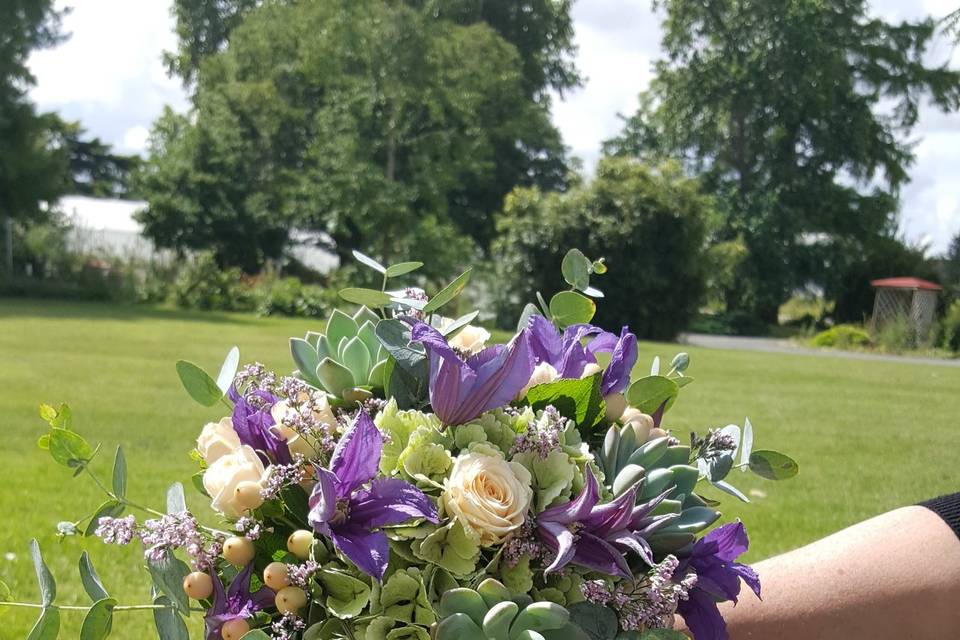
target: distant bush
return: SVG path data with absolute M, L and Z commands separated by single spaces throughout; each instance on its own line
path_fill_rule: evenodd
M 337 294 L 333 291 L 316 285 L 305 285 L 297 278 L 291 277 L 262 282 L 258 285 L 257 290 L 258 303 L 257 312 L 262 315 L 274 315 L 320 317 L 326 316 L 335 301 L 331 299 Z
M 886 322 L 874 332 L 873 341 L 883 351 L 895 353 L 917 349 L 921 346 L 915 331 L 911 327 L 906 318 L 898 317 Z
M 669 339 L 688 327 L 705 295 L 708 266 L 704 256 L 709 221 L 712 215 L 712 201 L 700 193 L 697 182 L 685 177 L 676 165 L 653 167 L 628 159 L 610 158 L 601 161 L 594 181 L 565 193 L 543 193 L 536 189 L 516 189 L 507 196 L 492 257 L 493 273 L 490 286 L 500 326 L 514 326 L 524 304 L 534 301 L 537 290 L 547 296 L 567 286 L 559 276 L 561 261 L 567 248 L 576 247 L 592 258 L 606 257 L 609 272 L 596 279 L 596 287 L 617 294 L 599 301 L 595 323 L 614 329 L 626 324 L 644 338 Z
M 960 353 L 960 300 L 955 300 L 947 309 L 937 328 L 937 333 L 935 337 L 935 344 L 943 348 L 956 353 Z
M 872 342 L 870 334 L 863 328 L 855 325 L 846 324 L 842 324 L 821 332 L 814 336 L 810 341 L 814 346 L 836 348 L 863 347 L 870 346 Z
M 243 282 L 243 274 L 239 268 L 220 268 L 211 253 L 199 253 L 183 267 L 177 277 L 173 289 L 174 302 L 180 307 L 204 310 L 237 311 L 252 311 L 256 309 L 257 303 L 253 290 Z

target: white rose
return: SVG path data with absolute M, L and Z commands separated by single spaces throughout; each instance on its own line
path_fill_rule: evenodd
M 561 377 L 559 373 L 550 363 L 542 362 L 535 367 L 527 383 L 517 395 L 517 399 L 523 398 L 531 388 L 537 385 L 552 382 L 557 380 Z
M 512 532 L 523 524 L 533 495 L 530 472 L 519 463 L 505 461 L 502 457 L 471 453 L 459 455 L 455 461 L 449 476 L 444 483 L 444 490 L 441 499 L 447 513 L 456 517 L 468 532 L 475 532 L 482 546 L 489 546 L 502 542 Z
M 238 435 L 234 429 L 230 417 L 224 417 L 219 422 L 206 424 L 197 440 L 197 449 L 206 463 L 210 465 L 223 456 L 232 453 L 241 447 L 241 442 Z
M 460 330 L 454 337 L 449 340 L 449 345 L 454 348 L 462 352 L 472 355 L 481 351 L 486 347 L 486 343 L 492 335 L 484 328 L 471 325 L 467 325 Z
M 236 493 L 237 485 L 246 481 L 262 484 L 266 476 L 264 466 L 254 450 L 249 445 L 244 445 L 235 451 L 219 458 L 203 473 L 203 486 L 212 499 L 212 508 L 227 517 L 236 518 L 244 514 L 245 509 L 238 503 Z
M 587 378 L 596 374 L 602 372 L 602 368 L 596 363 L 587 363 L 584 368 L 581 374 L 580 378 L 583 379 Z
M 626 408 L 626 400 L 624 394 L 620 393 L 611 393 L 604 397 L 605 404 L 606 418 L 609 422 L 615 422 L 619 420 L 623 414 Z

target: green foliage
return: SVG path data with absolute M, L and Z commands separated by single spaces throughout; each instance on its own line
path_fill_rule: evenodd
M 452 589 L 443 594 L 440 604 L 440 620 L 435 630 L 437 640 L 538 640 L 544 637 L 539 633 L 563 628 L 570 621 L 570 613 L 563 607 L 551 602 L 531 602 L 529 597 L 511 599 L 510 592 L 505 586 L 492 578 L 488 578 L 479 584 L 476 589 L 460 588 Z
M 243 285 L 241 269 L 235 268 L 221 269 L 211 253 L 204 252 L 197 255 L 183 266 L 176 279 L 173 290 L 174 301 L 179 307 L 206 310 L 249 311 L 255 308 L 256 302 L 250 288 Z
M 717 196 L 723 222 L 714 240 L 724 242 L 742 239 L 748 253 L 722 291 L 728 311 L 747 311 L 766 323 L 775 323 L 777 307 L 796 289 L 811 281 L 826 286 L 843 273 L 822 254 L 832 254 L 837 261 L 859 256 L 875 239 L 891 237 L 895 224 L 898 189 L 907 179 L 907 169 L 914 156 L 908 137 L 924 100 L 948 112 L 960 105 L 960 73 L 928 59 L 938 25 L 933 19 L 892 24 L 874 16 L 867 0 L 839 0 L 826 9 L 819 0 L 783 0 L 745 3 L 732 0 L 667 0 L 659 4 L 665 11 L 664 58 L 656 63 L 656 77 L 621 136 L 607 145 L 608 152 L 651 158 L 686 158 L 689 170 L 703 176 L 705 188 Z
M 280 315 L 302 317 L 322 317 L 334 306 L 332 291 L 316 285 L 304 284 L 300 279 L 292 277 L 274 279 L 269 277 L 257 285 L 258 295 L 257 314 L 267 316 Z
M 819 347 L 832 347 L 841 348 L 870 346 L 872 342 L 870 335 L 866 330 L 859 326 L 847 324 L 838 325 L 819 333 L 811 339 L 811 345 Z
M 937 343 L 944 348 L 956 353 L 960 351 L 960 300 L 955 300 L 947 309 L 938 327 L 938 338 Z
M 604 256 L 610 268 L 604 278 L 605 288 L 618 291 L 618 296 L 598 303 L 595 322 L 606 327 L 628 324 L 640 337 L 672 337 L 689 323 L 705 292 L 706 264 L 701 258 L 712 213 L 710 200 L 700 194 L 697 182 L 684 178 L 676 167 L 669 164 L 654 168 L 626 159 L 604 159 L 593 182 L 564 194 L 544 194 L 535 189 L 519 189 L 510 194 L 497 224 L 501 234 L 494 246 L 495 302 L 500 326 L 514 326 L 524 304 L 533 299 L 536 291 L 553 291 L 559 287 L 562 257 L 557 255 L 556 246 L 579 246 L 587 255 Z

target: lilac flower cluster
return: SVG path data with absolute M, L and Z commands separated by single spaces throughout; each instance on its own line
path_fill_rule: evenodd
M 635 583 L 631 581 L 620 581 L 613 586 L 603 580 L 586 580 L 581 585 L 581 592 L 585 599 L 593 603 L 613 608 L 617 613 L 621 628 L 625 631 L 638 631 L 646 629 L 672 628 L 674 618 L 679 602 L 689 597 L 689 591 L 696 586 L 697 576 L 691 572 L 687 574 L 677 582 L 674 581 L 674 574 L 680 564 L 675 556 L 669 555 L 659 564 L 654 567 L 644 580 Z
M 234 529 L 243 536 L 252 541 L 258 540 L 264 530 L 261 523 L 251 517 L 243 516 L 238 519 L 234 525 Z M 267 528 L 266 531 L 272 531 L 272 528 Z
M 527 555 L 531 559 L 541 558 L 546 550 L 535 534 L 536 526 L 529 517 L 514 534 L 503 544 L 502 557 L 509 567 L 515 567 L 523 555 Z
M 285 613 L 271 624 L 272 638 L 275 640 L 292 640 L 296 637 L 298 632 L 303 631 L 306 627 L 306 623 L 294 613 Z
M 134 515 L 129 515 L 123 518 L 101 517 L 98 521 L 98 525 L 95 530 L 95 535 L 100 538 L 104 543 L 109 544 L 125 545 L 131 542 L 136 535 L 136 523 Z
M 106 544 L 128 545 L 134 538 L 138 538 L 144 546 L 144 557 L 148 560 L 156 562 L 162 560 L 168 552 L 183 548 L 191 558 L 194 567 L 198 570 L 205 571 L 212 567 L 222 550 L 223 541 L 219 538 L 202 532 L 195 518 L 188 511 L 165 515 L 158 519 L 146 520 L 139 528 L 132 514 L 123 518 L 104 517 L 99 519 L 95 534 Z
M 336 445 L 335 434 L 339 425 L 323 421 L 321 416 L 330 414 L 325 394 L 296 378 L 284 376 L 279 387 L 279 393 L 285 398 L 290 411 L 286 412 L 282 419 L 282 424 L 299 434 L 310 442 L 316 442 L 321 450 L 317 453 L 330 453 Z
M 538 418 L 529 422 L 526 433 L 518 436 L 515 441 L 511 450 L 511 455 L 527 452 L 535 453 L 541 459 L 545 459 L 550 453 L 559 449 L 560 445 L 560 437 L 567 425 L 567 419 L 563 417 L 555 407 L 548 405 L 543 410 Z
M 283 488 L 300 483 L 304 478 L 308 466 L 301 454 L 295 454 L 293 461 L 289 464 L 271 464 L 270 472 L 260 492 L 261 496 L 264 500 L 278 499 Z
M 245 389 L 248 391 L 261 390 L 259 391 L 271 392 L 275 391 L 277 387 L 277 379 L 276 374 L 268 369 L 262 364 L 258 362 L 245 365 L 237 374 L 234 380 L 234 384 L 237 389 Z
M 406 287 L 400 293 L 400 298 L 410 300 L 421 302 L 425 304 L 429 301 L 429 297 L 423 289 L 418 287 Z M 413 307 L 409 307 L 403 310 L 403 315 L 407 315 L 422 321 L 425 316 L 423 312 Z
M 288 576 L 291 584 L 305 590 L 309 590 L 309 582 L 313 575 L 320 569 L 320 565 L 316 562 L 312 560 L 308 560 L 303 563 L 298 565 L 288 565 Z

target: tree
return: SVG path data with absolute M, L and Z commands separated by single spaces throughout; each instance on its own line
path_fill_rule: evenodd
M 665 0 L 660 3 L 666 14 L 663 44 L 666 56 L 656 64 L 657 76 L 619 138 L 607 144 L 609 153 L 681 158 L 689 172 L 703 175 L 704 188 L 718 196 L 724 224 L 716 238 L 722 242 L 743 236 L 748 252 L 736 289 L 728 291 L 728 308 L 747 309 L 765 321 L 776 321 L 776 310 L 794 288 L 811 281 L 821 283 L 829 274 L 814 260 L 823 241 L 850 247 L 850 241 L 894 237 L 898 189 L 908 180 L 907 170 L 914 156 L 906 136 L 917 121 L 919 104 L 925 99 L 947 111 L 960 106 L 960 74 L 943 66 L 928 66 L 926 53 L 938 25 L 932 20 L 892 25 L 870 15 L 867 0 L 839 0 L 827 4 L 814 0 Z
M 52 115 L 50 119 L 52 132 L 58 137 L 57 145 L 65 151 L 70 184 L 69 189 L 71 193 L 101 198 L 128 198 L 136 196 L 130 185 L 131 177 L 141 164 L 141 158 L 136 155 L 122 155 L 113 153 L 110 146 L 97 137 L 87 138 L 80 123 L 64 121 Z
M 960 300 L 960 231 L 952 239 L 946 254 L 943 260 L 943 280 L 947 294 L 951 299 Z
M 167 114 L 157 124 L 150 156 L 140 182 L 150 206 L 142 215 L 146 233 L 162 246 L 215 249 L 218 261 L 254 271 L 267 259 L 280 256 L 292 227 L 320 230 L 343 258 L 357 247 L 389 260 L 404 256 L 427 256 L 439 275 L 473 250 L 456 236 L 462 231 L 482 240 L 485 232 L 481 227 L 511 187 L 532 182 L 533 168 L 544 154 L 543 139 L 555 134 L 547 110 L 528 96 L 516 49 L 482 21 L 466 26 L 439 19 L 413 7 L 366 0 L 345 3 L 327 2 L 265 4 L 253 10 L 231 31 L 229 47 L 202 61 L 197 79 L 194 113 L 188 118 Z
M 42 203 L 54 201 L 65 187 L 62 150 L 55 147 L 48 126 L 50 118 L 37 114 L 26 96 L 26 90 L 34 80 L 25 62 L 31 50 L 55 44 L 60 39 L 59 30 L 62 13 L 54 10 L 52 0 L 5 0 L 0 6 L 0 224 L 0 234 L 4 239 L 4 265 L 7 271 L 12 271 L 12 219 L 32 219 L 44 214 Z
M 616 294 L 598 301 L 597 323 L 612 330 L 627 324 L 642 338 L 671 339 L 687 326 L 704 298 L 709 263 L 703 256 L 713 214 L 712 199 L 702 194 L 696 180 L 684 177 L 676 163 L 652 167 L 627 158 L 608 158 L 601 161 L 593 181 L 564 193 L 544 193 L 535 188 L 517 188 L 507 198 L 503 214 L 498 220 L 499 235 L 492 252 L 495 274 L 493 291 L 500 325 L 513 328 L 525 303 L 533 301 L 538 290 L 546 297 L 565 286 L 558 274 L 565 249 L 576 247 L 592 258 L 604 257 L 610 270 L 595 282 L 599 288 Z

